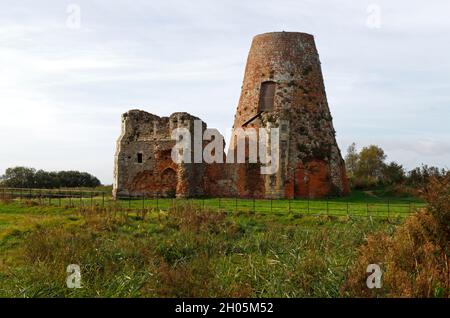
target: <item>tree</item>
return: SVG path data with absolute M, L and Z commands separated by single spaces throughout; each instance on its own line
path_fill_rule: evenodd
M 101 185 L 100 181 L 95 177 L 89 174 L 84 172 L 72 171 L 60 171 L 57 175 L 59 181 L 60 187 L 95 187 Z
M 422 167 L 417 167 L 408 172 L 407 179 L 407 184 L 408 184 L 414 187 L 424 187 L 428 182 L 431 177 L 436 177 L 434 178 L 440 179 L 444 178 L 450 172 L 445 169 L 440 169 L 437 167 L 425 165 L 420 166 Z
M 353 179 L 354 178 L 357 170 L 359 158 L 359 155 L 356 148 L 356 144 L 353 142 L 348 148 L 347 150 L 347 154 L 345 158 L 345 162 L 348 178 Z
M 394 184 L 398 184 L 403 182 L 405 178 L 405 171 L 402 165 L 399 164 L 395 162 L 390 162 L 389 164 L 384 166 L 383 171 L 383 183 L 386 184 L 392 185 Z
M 61 185 L 60 184 L 58 177 L 58 173 L 54 172 L 49 172 L 42 170 L 38 170 L 35 175 L 35 186 L 38 188 L 57 188 Z
M 5 174 L 1 177 L 2 181 L 2 185 L 9 187 L 25 188 L 34 186 L 35 181 L 34 177 L 36 170 L 32 168 L 22 167 L 15 167 L 6 169 Z
M 86 172 L 72 171 L 49 172 L 42 170 L 37 171 L 32 168 L 17 167 L 13 168 L 8 168 L 3 176 L 0 177 L 1 183 L 2 185 L 7 187 L 28 188 L 47 188 L 70 187 L 95 187 L 101 185 L 100 181 L 94 176 Z
M 385 162 L 386 156 L 382 148 L 375 145 L 371 145 L 367 147 L 362 148 L 359 154 L 356 148 L 356 144 L 352 143 L 348 148 L 345 160 L 347 172 L 352 187 L 359 188 L 367 188 L 379 184 L 385 180 L 394 178 L 398 179 L 399 175 L 391 176 L 385 178 L 384 173 L 395 173 L 402 174 L 398 171 L 398 167 L 393 165 L 388 170 Z
M 414 188 L 418 188 L 426 186 L 429 181 L 432 177 L 439 179 L 443 179 L 446 175 L 450 174 L 449 169 L 439 169 L 438 167 L 423 165 L 412 170 L 406 173 L 402 165 L 395 162 L 385 163 L 386 157 L 383 149 L 376 145 L 372 145 L 365 147 L 358 153 L 354 142 L 348 147 L 345 161 L 348 178 L 349 177 L 352 188 L 359 188 L 363 189 L 378 185 L 397 185 L 401 184 L 410 186 Z
M 357 176 L 360 177 L 365 178 L 371 183 L 378 183 L 382 178 L 383 174 L 383 170 L 385 163 L 386 156 L 383 150 L 379 147 L 375 145 L 371 145 L 362 149 L 359 155 L 359 159 L 357 167 Z

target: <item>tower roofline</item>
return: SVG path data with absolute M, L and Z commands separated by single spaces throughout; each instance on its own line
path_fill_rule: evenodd
M 278 31 L 274 32 L 268 32 L 259 34 L 255 36 L 254 35 L 254 39 L 265 36 L 280 36 L 284 35 L 289 36 L 303 36 L 310 37 L 314 39 L 314 36 L 311 34 L 303 32 L 293 32 L 281 31 Z

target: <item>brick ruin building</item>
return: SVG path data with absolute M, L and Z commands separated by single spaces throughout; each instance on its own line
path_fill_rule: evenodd
M 122 115 L 122 133 L 117 142 L 117 150 L 115 158 L 114 185 L 113 193 L 115 197 L 122 195 L 141 196 L 192 197 L 199 196 L 257 198 L 314 198 L 332 195 L 346 195 L 349 190 L 344 163 L 338 147 L 326 96 L 320 62 L 313 36 L 305 33 L 275 32 L 258 35 L 253 40 L 247 62 L 242 89 L 233 127 L 247 130 L 251 128 L 272 127 L 279 128 L 279 168 L 275 174 L 260 174 L 260 164 L 248 163 L 175 163 L 171 158 L 171 151 L 176 142 L 170 138 L 172 129 L 183 126 L 193 132 L 194 121 L 199 119 L 187 113 L 175 113 L 168 117 L 161 117 L 139 110 L 132 110 Z M 230 143 L 231 151 L 237 147 L 233 139 Z M 208 129 L 204 122 L 201 129 Z

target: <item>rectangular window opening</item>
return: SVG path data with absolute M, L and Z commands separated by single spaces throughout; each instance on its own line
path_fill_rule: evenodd
M 274 82 L 263 82 L 261 85 L 260 97 L 259 110 L 261 112 L 268 111 L 272 111 L 274 107 L 274 99 L 275 95 L 276 83 Z
M 143 163 L 143 154 L 142 153 L 138 153 L 137 156 L 137 162 L 139 163 Z

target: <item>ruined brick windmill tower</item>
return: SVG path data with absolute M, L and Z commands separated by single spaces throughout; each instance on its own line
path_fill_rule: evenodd
M 237 192 L 243 197 L 264 197 L 281 198 L 304 197 L 323 197 L 329 195 L 344 195 L 349 191 L 344 162 L 337 144 L 331 116 L 327 101 L 319 58 L 313 36 L 305 33 L 289 32 L 276 32 L 258 35 L 254 38 L 248 57 L 240 100 L 235 118 L 234 128 L 243 128 L 278 127 L 280 132 L 279 169 L 274 175 L 262 175 L 251 164 L 240 164 L 237 170 Z
M 258 162 L 232 163 L 227 155 L 225 163 L 175 163 L 171 156 L 175 141 L 170 133 L 176 128 L 186 128 L 191 132 L 200 119 L 185 112 L 175 113 L 168 117 L 162 117 L 140 110 L 132 110 L 122 115 L 122 132 L 117 142 L 115 162 L 113 194 L 115 198 L 122 196 L 167 196 L 186 197 L 199 196 L 257 198 L 284 198 L 305 197 L 314 198 L 332 195 L 343 195 L 349 192 L 344 163 L 337 145 L 331 116 L 327 101 L 319 59 L 313 36 L 305 33 L 277 32 L 258 35 L 253 40 L 247 62 L 242 90 L 233 128 L 248 133 L 253 128 L 279 128 L 279 137 L 266 139 L 263 144 L 272 148 L 279 141 L 275 157 L 270 150 L 271 158 L 276 158 L 277 168 L 269 174 L 262 174 L 260 168 L 267 163 Z M 239 144 L 232 139 L 230 144 L 231 154 L 236 155 Z M 256 148 L 246 145 L 245 154 L 250 158 L 250 150 Z M 207 124 L 202 122 L 201 133 L 207 130 Z M 259 156 L 264 148 L 259 142 Z M 260 135 L 262 130 L 255 129 Z

